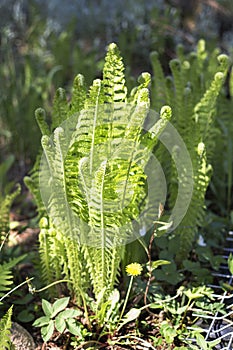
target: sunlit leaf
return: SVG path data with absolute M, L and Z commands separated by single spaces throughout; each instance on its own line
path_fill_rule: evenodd
M 51 318 L 55 317 L 58 313 L 66 308 L 69 302 L 70 298 L 71 297 L 63 297 L 65 298 L 58 299 L 53 305 L 53 312 L 51 316 Z
M 52 337 L 54 330 L 54 322 L 51 320 L 50 320 L 48 325 L 41 328 L 41 332 L 42 340 L 43 338 L 44 342 L 46 342 Z
M 47 301 L 48 300 L 42 299 L 42 308 L 46 316 L 52 317 L 51 316 L 52 312 L 53 314 L 53 309 L 52 305 Z

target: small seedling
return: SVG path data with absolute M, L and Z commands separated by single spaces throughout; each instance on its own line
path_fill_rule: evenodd
M 46 299 L 42 299 L 42 308 L 44 312 L 45 316 L 38 318 L 32 325 L 36 327 L 41 327 L 41 333 L 42 339 L 46 342 L 51 338 L 55 329 L 61 333 L 65 331 L 69 331 L 72 335 L 80 335 L 80 328 L 78 323 L 75 318 L 81 315 L 81 313 L 79 310 L 71 309 L 66 309 L 69 302 L 70 297 L 65 297 L 55 301 L 53 304 L 49 303 Z

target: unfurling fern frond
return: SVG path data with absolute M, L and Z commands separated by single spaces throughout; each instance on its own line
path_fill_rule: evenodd
M 194 116 L 195 122 L 198 126 L 198 130 L 199 142 L 205 141 L 207 148 L 207 154 L 208 160 L 212 160 L 214 145 L 215 147 L 215 141 L 216 131 L 214 127 L 214 120 L 216 117 L 216 101 L 223 85 L 224 79 L 224 74 L 220 72 L 216 73 L 212 82 L 208 90 L 207 90 L 202 98 L 194 108 Z
M 3 317 L 4 318 L 0 319 L 0 350 L 9 350 L 12 348 L 11 345 L 10 334 L 11 334 L 10 330 L 11 326 L 11 319 L 13 308 L 13 306 L 11 306 Z
M 64 89 L 60 88 L 58 88 L 55 95 L 53 103 L 52 120 L 51 130 L 53 131 L 56 127 L 60 126 L 66 119 L 68 115 L 69 107 L 67 100 L 66 93 Z
M 125 84 L 124 68 L 118 47 L 113 43 L 109 45 L 107 53 L 105 60 L 105 64 L 103 70 L 103 82 L 105 98 L 105 102 L 113 104 L 126 101 L 127 91 Z
M 86 100 L 86 90 L 84 77 L 80 74 L 78 74 L 75 78 L 73 83 L 72 92 L 71 108 L 70 109 L 69 115 L 72 115 L 79 112 L 83 109 L 85 100 Z

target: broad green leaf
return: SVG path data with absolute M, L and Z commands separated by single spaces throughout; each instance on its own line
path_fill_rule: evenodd
M 50 321 L 50 317 L 48 316 L 43 316 L 39 318 L 34 321 L 33 326 L 36 327 L 41 327 L 47 325 Z
M 27 309 L 26 309 L 22 310 L 22 311 L 18 313 L 17 318 L 20 322 L 24 322 L 28 323 L 34 320 L 35 318 L 34 314 Z
M 74 335 L 81 336 L 81 333 L 80 326 L 76 320 L 72 319 L 67 319 L 66 322 L 67 329 L 70 330 L 68 331 Z
M 55 326 L 57 330 L 61 333 L 63 333 L 63 331 L 64 331 L 66 327 L 66 323 L 64 319 L 65 318 L 60 317 L 60 313 L 55 319 Z
M 59 314 L 56 318 L 57 320 L 58 316 L 60 318 L 63 318 L 64 319 L 77 317 L 83 314 L 82 313 L 80 310 L 70 309 L 66 309 L 68 310 L 65 310 L 59 313 Z
M 65 298 L 58 299 L 53 305 L 53 312 L 51 316 L 51 318 L 55 317 L 58 313 L 66 308 L 69 302 L 70 298 L 71 297 L 63 297 Z
M 41 328 L 41 332 L 42 340 L 43 338 L 44 342 L 46 342 L 52 337 L 54 330 L 54 324 L 53 320 L 50 320 L 48 325 Z
M 47 300 L 43 299 L 42 300 L 42 308 L 46 316 L 49 316 L 51 319 L 51 316 L 53 312 L 53 307 Z

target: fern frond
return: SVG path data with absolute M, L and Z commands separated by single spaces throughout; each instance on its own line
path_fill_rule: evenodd
M 182 242 L 187 242 L 182 249 L 184 257 L 185 245 L 187 249 L 186 254 L 188 254 L 191 246 L 191 242 L 195 235 L 198 225 L 202 222 L 205 192 L 210 181 L 210 171 L 206 173 L 203 169 L 208 168 L 213 158 L 216 141 L 216 135 L 220 132 L 215 128 L 216 108 L 216 103 L 224 82 L 229 63 L 229 58 L 225 55 L 219 55 L 219 51 L 217 50 L 210 54 L 206 50 L 205 43 L 202 39 L 198 43 L 196 52 L 193 52 L 189 55 L 185 55 L 183 49 L 179 47 L 178 58 L 170 62 L 172 77 L 164 78 L 162 71 L 156 55 L 152 56 L 155 75 L 152 80 L 152 106 L 154 98 L 156 104 L 158 101 L 157 96 L 162 95 L 166 102 L 170 101 L 173 112 L 173 116 L 171 121 L 184 141 L 193 163 L 194 189 L 189 208 L 180 225 L 182 227 L 176 229 L 177 237 L 182 230 Z M 170 155 L 162 144 L 157 148 L 156 155 L 163 165 L 163 169 L 169 184 L 169 206 L 173 209 L 177 195 L 183 194 L 184 198 L 190 197 L 190 192 L 186 190 L 191 179 L 187 179 L 187 170 L 183 167 L 178 174 Z M 205 144 L 206 150 L 201 162 L 196 150 L 202 142 Z M 185 209 L 181 205 L 176 214 L 178 218 L 182 211 L 185 213 Z M 166 140 L 166 130 L 163 137 L 165 144 L 169 144 L 169 133 Z M 164 79 L 166 88 L 161 91 L 159 84 L 164 85 Z M 176 145 L 174 145 L 174 158 L 176 151 Z M 182 168 L 182 159 L 178 162 Z M 184 237 L 185 231 L 187 236 Z
M 10 261 L 0 264 L 0 296 L 2 297 L 5 293 L 11 289 L 10 287 L 13 283 L 13 279 L 12 268 L 16 266 L 18 263 L 24 259 L 26 255 L 24 255 L 19 257 L 11 259 Z
M 0 206 L 0 245 L 4 240 L 8 233 L 9 229 L 9 217 L 10 209 L 15 198 L 20 194 L 21 190 L 21 188 L 19 184 L 18 184 L 14 192 L 11 193 L 6 195 L 4 198 L 1 198 L 1 194 L 0 197 L 1 201 Z
M 53 262 L 54 258 L 53 254 L 54 254 L 53 250 L 54 246 L 53 241 L 53 237 L 51 234 L 51 230 L 49 230 L 49 227 L 47 218 L 42 218 L 40 221 L 40 228 L 39 239 L 40 247 L 39 245 L 40 261 L 40 267 L 41 275 L 43 282 L 47 285 L 48 285 L 55 281 L 55 278 L 57 274 L 52 267 L 54 267 L 54 263 Z M 61 272 L 60 274 L 59 278 L 60 276 L 61 278 Z
M 0 319 L 0 350 L 10 350 L 11 348 L 11 342 L 10 337 L 11 331 L 10 333 L 11 325 L 11 319 L 13 310 L 13 306 L 11 306 L 3 317 L 4 318 Z
M 39 219 L 46 215 L 46 211 L 44 203 L 41 197 L 40 186 L 40 173 L 41 157 L 41 153 L 40 151 L 38 155 L 37 155 L 35 163 L 32 169 L 30 170 L 29 175 L 24 177 L 24 182 L 26 186 L 29 190 L 31 194 L 32 194 L 36 204 Z
M 107 103 L 111 103 L 113 104 L 126 101 L 127 89 L 125 85 L 124 68 L 120 54 L 116 44 L 113 43 L 108 46 L 107 56 L 106 54 L 104 69 L 103 67 L 103 84 L 104 88 L 105 100 Z
M 50 133 L 50 129 L 46 121 L 46 114 L 44 109 L 40 108 L 38 108 L 35 112 L 35 114 L 36 120 L 39 126 L 40 130 L 42 134 L 42 135 L 46 135 L 49 136 L 51 132 Z
M 167 89 L 166 79 L 160 62 L 159 60 L 159 56 L 158 52 L 155 51 L 151 53 L 150 57 L 153 71 L 152 86 L 152 107 L 156 109 L 156 110 L 160 110 L 162 106 L 166 103 L 166 104 L 171 105 L 171 100 L 170 102 L 167 92 L 171 89 Z
M 198 142 L 205 140 L 207 147 L 207 155 L 210 160 L 213 152 L 214 146 L 214 141 L 215 131 L 213 128 L 213 123 L 216 113 L 216 101 L 224 82 L 225 78 L 223 73 L 219 72 L 215 74 L 215 75 L 210 87 L 206 92 L 199 103 L 195 106 L 194 111 L 194 115 L 195 121 L 198 125 L 198 131 L 199 138 Z
M 57 127 L 59 127 L 67 118 L 69 109 L 69 105 L 68 104 L 65 90 L 61 88 L 58 88 L 55 95 L 53 103 L 52 118 L 52 124 L 51 129 L 53 130 Z
M 52 246 L 48 245 L 48 253 L 50 257 L 52 251 L 63 252 L 63 262 L 63 266 L 60 266 L 61 270 L 61 273 L 65 273 L 67 278 L 71 280 L 72 284 L 69 285 L 71 289 L 76 291 L 76 295 L 80 300 L 80 291 L 85 281 L 82 277 L 83 272 L 85 269 L 82 265 L 83 258 L 80 246 L 79 247 L 81 233 L 80 232 L 82 225 L 80 216 L 71 208 L 68 193 L 68 185 L 65 170 L 65 160 L 67 143 L 65 138 L 64 131 L 60 126 L 54 130 L 53 144 L 51 144 L 51 140 L 43 136 L 42 141 L 43 147 L 46 155 L 48 166 L 48 178 L 50 182 L 50 193 L 47 192 L 49 216 L 51 222 L 50 226 L 57 234 L 60 232 L 61 241 L 64 243 L 61 246 L 56 236 L 52 239 Z M 52 254 L 52 263 L 57 265 L 56 257 Z M 77 200 L 77 196 L 73 196 L 75 204 Z M 68 259 L 64 259 L 65 255 Z
M 129 103 L 136 103 L 141 90 L 146 88 L 147 89 L 149 88 L 151 81 L 151 76 L 149 73 L 145 72 L 143 72 L 139 77 L 137 81 L 138 81 L 139 85 L 132 89 L 130 93 L 130 96 L 127 101 Z
M 205 194 L 210 181 L 211 173 L 211 166 L 207 164 L 207 159 L 205 147 L 204 143 L 200 143 L 196 150 L 196 160 L 193 153 L 193 175 L 194 183 L 192 196 L 190 204 L 184 217 L 179 226 L 175 231 L 177 236 L 180 237 L 180 243 L 179 250 L 176 256 L 176 262 L 181 263 L 187 256 L 187 252 L 190 252 L 195 236 L 198 231 L 198 227 L 202 226 L 204 218 L 205 210 L 205 203 L 204 205 Z M 183 195 L 185 199 L 185 194 L 183 194 Z
M 80 74 L 78 74 L 75 78 L 73 83 L 72 92 L 71 106 L 70 110 L 69 115 L 72 115 L 79 112 L 83 109 L 85 100 L 86 100 L 86 90 L 84 76 Z

